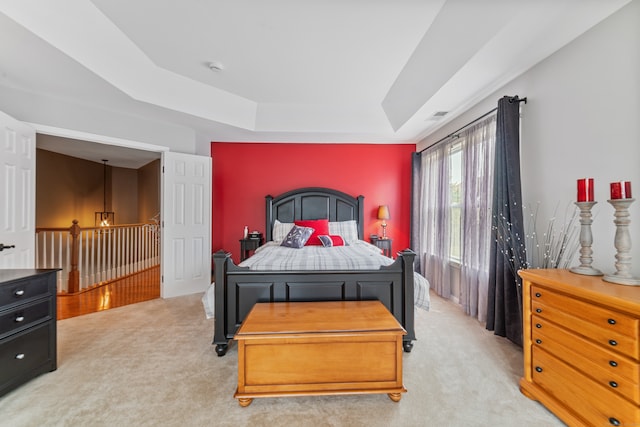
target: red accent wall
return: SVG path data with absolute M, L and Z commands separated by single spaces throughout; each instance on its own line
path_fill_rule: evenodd
M 213 169 L 212 248 L 214 252 L 221 249 L 231 252 L 235 263 L 239 262 L 239 241 L 242 237 L 244 225 L 249 226 L 249 230 L 265 231 L 265 195 L 275 196 L 299 187 L 327 187 L 342 191 L 353 196 L 364 195 L 365 239 L 371 234 L 381 234 L 380 220 L 376 218 L 378 205 L 388 204 L 391 218 L 387 222 L 387 235 L 393 239 L 393 252 L 409 247 L 410 219 L 411 155 L 415 150 L 415 144 L 325 144 L 271 143 L 235 143 L 211 142 L 211 152 Z

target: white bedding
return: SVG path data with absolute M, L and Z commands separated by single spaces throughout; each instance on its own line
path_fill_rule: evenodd
M 364 241 L 359 240 L 347 246 L 326 247 L 322 246 L 305 246 L 301 248 L 291 248 L 282 246 L 274 242 L 268 242 L 256 250 L 254 255 L 241 262 L 239 266 L 248 267 L 252 270 L 286 271 L 299 270 L 361 270 L 376 269 L 383 265 L 389 265 L 393 263 L 393 259 L 383 256 L 379 248 Z

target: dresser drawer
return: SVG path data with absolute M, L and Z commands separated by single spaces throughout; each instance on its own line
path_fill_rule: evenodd
M 9 310 L 4 311 L 0 311 L 0 339 L 18 331 L 25 329 L 36 324 L 49 319 L 52 317 L 52 302 L 50 297 L 33 303 L 16 306 Z
M 50 346 L 51 330 L 51 323 L 45 323 L 25 331 L 14 335 L 0 342 L 0 390 L 4 390 L 17 378 L 23 377 L 26 374 L 37 371 L 38 368 L 50 363 L 55 359 L 55 355 L 50 353 L 56 349 Z M 49 370 L 56 369 L 52 365 Z
M 533 321 L 532 340 L 533 346 L 541 348 L 568 363 L 606 388 L 635 403 L 640 405 L 640 392 L 638 371 L 639 364 L 625 357 L 603 348 L 565 330 L 544 319 L 534 316 Z
M 585 376 L 570 366 L 535 345 L 532 350 L 533 376 L 533 382 L 538 385 L 578 416 L 584 419 L 585 425 L 598 426 L 605 426 L 616 425 L 623 426 L 640 424 L 640 408 Z
M 538 301 L 546 306 L 556 308 L 569 315 L 576 317 L 617 334 L 625 335 L 634 338 L 639 337 L 640 325 L 640 319 L 602 307 L 591 303 L 558 293 L 552 291 L 546 288 L 540 287 L 533 285 L 531 289 L 531 300 L 534 305 Z
M 532 286 L 531 294 L 531 309 L 532 313 L 578 333 L 591 340 L 615 352 L 626 355 L 636 360 L 640 360 L 640 341 L 638 337 L 638 327 L 639 319 L 609 310 L 558 294 L 543 288 Z
M 3 284 L 0 288 L 0 307 L 4 308 L 16 304 L 20 304 L 34 298 L 50 295 L 51 293 L 49 289 L 49 277 L 45 275 L 22 280 L 19 280 Z

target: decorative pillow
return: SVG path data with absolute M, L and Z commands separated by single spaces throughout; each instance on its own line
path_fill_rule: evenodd
M 323 247 L 344 246 L 345 244 L 344 240 L 341 236 L 337 235 L 319 235 L 318 237 L 322 243 Z
M 283 246 L 293 248 L 302 248 L 308 240 L 314 231 L 314 229 L 310 227 L 302 227 L 294 225 L 285 238 L 281 244 Z
M 328 219 L 319 219 L 317 220 L 301 220 L 295 221 L 295 225 L 306 227 L 310 227 L 314 229 L 314 232 L 309 239 L 305 245 L 322 245 L 322 243 L 318 237 L 318 235 L 329 235 Z
M 358 234 L 357 224 L 355 220 L 350 220 L 346 221 L 330 222 L 329 225 L 329 233 L 323 233 L 330 235 L 340 235 L 348 245 L 349 244 L 355 243 L 358 239 L 359 241 Z
M 281 243 L 285 238 L 294 225 L 294 223 L 285 223 L 281 222 L 276 219 L 273 226 L 272 233 L 272 241 L 276 243 Z

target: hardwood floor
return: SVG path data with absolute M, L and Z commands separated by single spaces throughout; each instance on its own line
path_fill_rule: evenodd
M 149 300 L 160 297 L 160 266 L 158 265 L 124 278 L 96 286 L 74 294 L 57 294 L 57 319 L 60 320 L 108 309 Z

